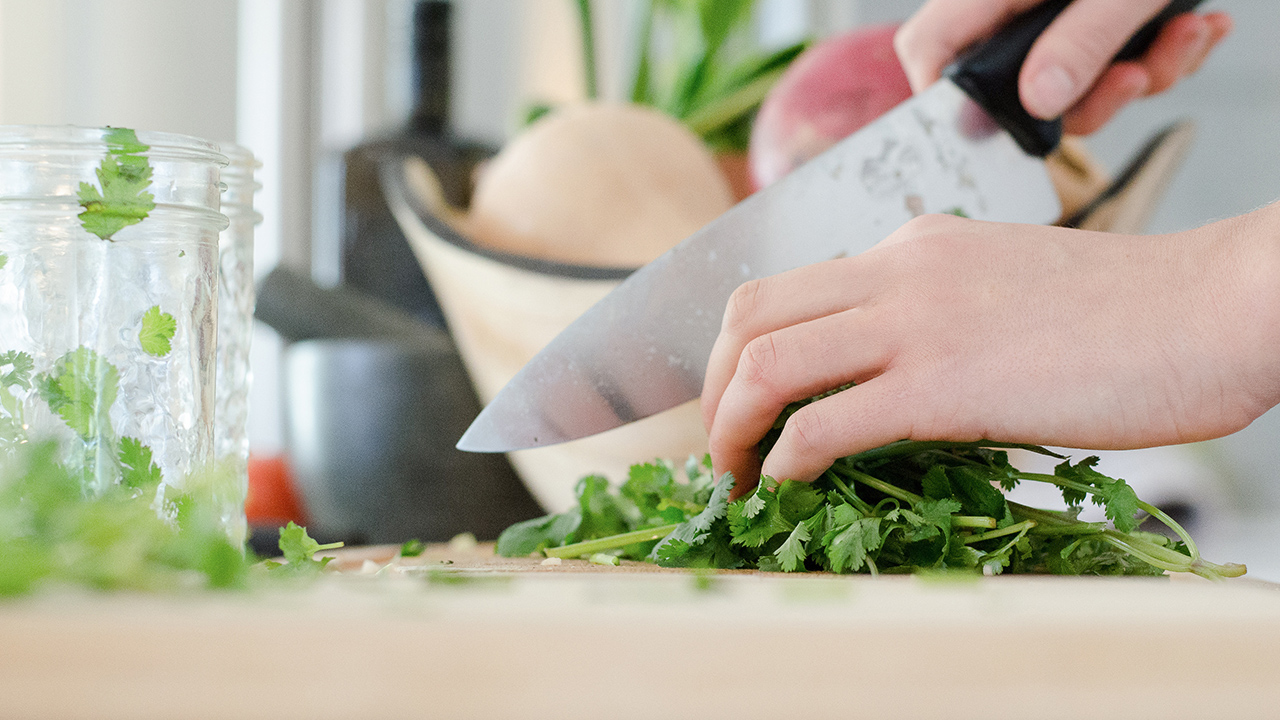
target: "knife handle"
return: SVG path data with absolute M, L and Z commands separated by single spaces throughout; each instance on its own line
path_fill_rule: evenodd
M 1046 121 L 1031 116 L 1022 105 L 1019 94 L 1018 79 L 1022 66 L 1034 43 L 1060 13 L 1070 4 L 1072 0 L 1047 0 L 1039 5 L 1016 17 L 997 34 L 962 55 L 948 72 L 948 77 L 989 113 L 1018 143 L 1028 154 L 1044 157 L 1056 148 L 1063 134 L 1061 118 Z M 1163 26 L 1176 16 L 1193 10 L 1203 0 L 1173 0 L 1164 10 L 1136 32 L 1112 61 L 1134 60 L 1142 56 L 1154 42 Z

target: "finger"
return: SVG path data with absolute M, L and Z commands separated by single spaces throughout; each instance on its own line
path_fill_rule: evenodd
M 727 305 L 721 331 L 712 348 L 705 377 L 701 401 L 704 424 L 710 430 L 722 393 L 736 371 L 740 356 L 749 342 L 775 330 L 846 310 L 864 301 L 879 287 L 878 276 L 863 269 L 866 261 L 849 258 L 811 265 L 774 276 L 746 283 L 734 292 Z
M 953 61 L 960 52 L 975 42 L 990 35 L 1015 15 L 1035 5 L 1043 0 L 1007 0 L 1001 3 L 988 0 L 933 0 L 927 3 L 900 27 L 894 38 L 895 49 L 913 89 L 919 92 L 940 78 L 944 68 Z
M 1189 64 L 1185 74 L 1189 75 L 1197 72 L 1216 46 L 1232 33 L 1235 25 L 1229 14 L 1218 12 L 1204 16 L 1210 27 L 1210 39 L 1203 53 Z
M 762 473 L 780 480 L 812 481 L 818 477 L 839 458 L 913 436 L 910 409 L 910 399 L 906 390 L 891 372 L 806 406 L 790 417 L 778 440 L 763 463 Z
M 1083 97 L 1110 64 L 1112 59 L 1134 33 L 1166 6 L 1166 0 L 1127 0 L 1121 3 L 1110 0 L 1075 0 L 1059 15 L 1033 46 L 1022 68 L 1019 79 L 1019 87 L 1024 106 L 1032 115 L 1044 119 L 1057 118 Z
M 721 399 L 709 437 L 713 466 L 718 474 L 727 471 L 742 479 L 758 477 L 757 446 L 787 405 L 851 382 L 861 382 L 879 373 L 891 355 L 891 345 L 884 340 L 888 333 L 876 329 L 870 313 L 861 307 L 765 334 L 751 341 L 742 352 L 736 371 Z
M 1157 94 L 1165 91 L 1183 77 L 1198 60 L 1207 54 L 1211 40 L 1211 26 L 1206 20 L 1198 16 L 1188 14 L 1176 18 L 1165 27 L 1140 62 L 1150 75 L 1151 81 L 1148 93 Z
M 1142 96 L 1154 95 L 1167 89 L 1182 78 L 1195 72 L 1218 43 L 1230 33 L 1232 26 L 1231 18 L 1222 12 L 1206 16 L 1182 15 L 1170 22 L 1144 57 L 1136 62 L 1117 63 L 1107 70 L 1086 96 L 1064 115 L 1064 130 L 1070 134 L 1087 135 L 1101 128 L 1124 106 Z
M 1146 93 L 1151 81 L 1148 73 L 1137 63 L 1118 63 L 1107 70 L 1090 93 L 1064 116 L 1064 132 L 1075 135 L 1088 135 L 1100 129 L 1123 107 Z

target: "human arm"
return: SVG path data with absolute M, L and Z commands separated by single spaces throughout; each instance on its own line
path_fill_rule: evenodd
M 1210 52 L 1233 28 L 1227 13 L 1183 14 L 1168 23 L 1147 53 L 1139 61 L 1110 63 L 1134 32 L 1168 5 L 1168 0 L 1075 0 L 1036 42 L 1021 70 L 1020 90 L 1024 105 L 1034 116 L 1049 120 L 1064 114 L 1065 132 L 1086 135 L 1098 129 L 1125 105 L 1139 97 L 1161 93 L 1182 78 L 1195 72 Z M 1043 0 L 930 0 L 898 30 L 894 43 L 912 86 L 918 91 L 939 78 L 944 68 L 967 46 L 991 34 L 1012 17 Z
M 1248 215 L 1167 236 L 1126 236 L 1049 227 L 988 223 L 941 215 L 917 218 L 865 254 L 809 266 L 741 286 L 733 295 L 709 362 L 702 399 L 715 472 L 730 471 L 749 482 L 761 472 L 779 479 L 812 480 L 835 459 L 900 439 L 992 440 L 1106 449 L 1133 448 L 1208 439 L 1241 429 L 1280 400 L 1280 208 L 1280 203 Z M 809 405 L 792 416 L 762 468 L 755 447 L 787 404 L 854 382 L 854 387 Z

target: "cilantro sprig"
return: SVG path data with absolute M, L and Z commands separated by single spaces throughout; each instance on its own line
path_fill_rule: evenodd
M 146 353 L 155 357 L 165 357 L 171 350 L 171 342 L 176 333 L 177 323 L 173 315 L 161 311 L 160 307 L 157 305 L 152 307 L 143 314 L 138 337 L 141 347 Z
M 95 172 L 99 186 L 86 182 L 80 182 L 78 195 L 83 211 L 78 215 L 85 230 L 105 240 L 111 241 L 115 233 L 126 227 L 141 222 L 155 208 L 154 195 L 149 191 L 153 170 L 145 154 L 151 147 L 140 142 L 133 130 L 125 128 L 108 128 L 104 136 L 107 152 Z

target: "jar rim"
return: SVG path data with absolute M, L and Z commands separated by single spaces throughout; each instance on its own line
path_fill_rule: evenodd
M 65 125 L 0 125 L 0 155 L 14 151 L 81 152 L 85 151 L 106 152 L 107 146 L 104 137 L 112 128 Z M 149 146 L 147 157 L 154 159 L 208 162 L 225 168 L 231 161 L 221 150 L 218 144 L 198 137 L 168 132 L 138 130 L 136 134 L 140 142 Z
M 0 214 L 11 208 L 22 213 L 32 215 L 69 217 L 75 215 L 82 209 L 78 202 L 70 201 L 64 197 L 52 197 L 48 198 L 0 198 Z M 212 209 L 196 206 L 167 203 L 156 203 L 154 208 L 147 215 L 157 215 L 161 218 L 168 216 L 172 219 L 180 218 L 185 221 L 219 232 L 227 228 L 229 224 L 229 218 L 223 213 Z

